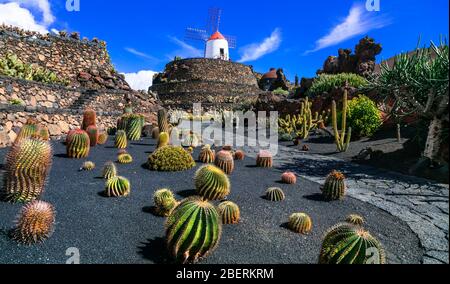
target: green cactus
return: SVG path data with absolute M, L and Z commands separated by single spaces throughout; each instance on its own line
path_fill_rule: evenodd
M 210 145 L 205 145 L 202 149 L 199 155 L 199 157 L 198 159 L 200 162 L 208 164 L 209 163 L 213 163 L 215 159 L 215 152 L 211 149 Z
M 172 192 L 168 189 L 160 189 L 155 192 L 153 196 L 154 203 L 155 207 L 155 213 L 160 216 L 167 217 L 171 214 L 172 210 L 176 207 L 178 203 L 175 198 Z
M 18 143 L 22 140 L 28 138 L 32 138 L 38 135 L 38 125 L 36 124 L 27 124 L 23 125 L 18 134 L 14 142 L 17 143 Z
M 80 170 L 83 171 L 90 171 L 94 170 L 96 166 L 94 165 L 96 164 L 90 161 L 85 161 L 87 162 L 84 162 Z
M 332 171 L 328 176 L 323 187 L 322 188 L 322 193 L 325 199 L 329 201 L 338 200 L 343 199 L 345 195 L 346 190 L 345 177 L 343 174 L 337 171 Z
M 158 127 L 160 132 L 165 132 L 170 134 L 170 126 L 169 124 L 167 111 L 164 109 L 162 109 L 158 111 Z
M 236 224 L 239 222 L 240 218 L 240 210 L 237 204 L 234 203 L 230 201 L 226 201 L 219 204 L 218 209 L 219 214 L 221 217 L 223 225 L 224 224 Z
M 205 257 L 213 251 L 218 246 L 221 235 L 222 226 L 217 212 L 213 205 L 196 197 L 183 200 L 180 205 L 176 207 L 168 218 L 166 224 L 166 235 L 167 245 L 169 252 L 176 261 L 181 263 L 196 262 L 200 258 Z
M 5 174 L 5 188 L 4 197 L 7 201 L 14 202 L 28 202 L 39 198 L 42 194 L 45 187 L 45 183 L 51 167 L 52 161 L 52 148 L 49 142 L 26 138 L 19 143 L 15 143 L 11 148 L 6 157 Z
M 117 176 L 111 178 L 107 180 L 105 187 L 105 195 L 108 197 L 125 197 L 129 195 L 131 190 L 131 188 L 129 180 L 123 177 Z
M 108 133 L 106 132 L 101 132 L 98 136 L 98 145 L 102 145 L 106 144 L 106 143 L 108 139 Z
M 87 127 L 86 131 L 89 136 L 90 141 L 90 145 L 91 147 L 95 147 L 98 143 L 99 131 L 96 125 L 91 125 Z
M 207 165 L 202 167 L 196 172 L 195 177 L 195 181 L 196 193 L 206 199 L 211 200 L 221 200 L 225 198 L 229 195 L 230 191 L 230 182 L 226 174 L 219 168 L 215 166 L 211 165 Z
M 163 147 L 168 146 L 170 141 L 170 137 L 168 133 L 164 132 L 159 133 L 158 142 L 157 148 L 159 148 Z
M 341 124 L 341 132 L 338 128 L 336 104 L 335 100 L 332 103 L 332 121 L 335 141 L 337 148 L 339 152 L 345 152 L 348 150 L 350 143 L 352 130 L 350 126 L 347 131 L 346 124 L 347 115 L 348 101 L 348 92 L 347 87 L 344 92 L 343 99 L 343 104 Z
M 190 169 L 195 167 L 195 162 L 190 154 L 185 151 L 182 147 L 174 146 L 166 146 L 161 148 L 157 149 L 149 156 L 147 164 L 150 170 L 159 171 L 172 171 L 170 172 L 178 171 L 182 171 Z
M 362 216 L 355 214 L 351 214 L 347 216 L 345 222 L 358 226 L 363 226 L 365 222 L 364 218 Z
M 266 199 L 270 201 L 277 202 L 283 201 L 285 199 L 285 195 L 282 189 L 275 187 L 270 187 L 266 192 Z
M 68 157 L 78 159 L 85 158 L 89 155 L 90 147 L 90 140 L 89 136 L 85 131 L 81 130 L 75 130 L 70 133 L 70 138 L 68 135 L 66 148 Z
M 234 159 L 231 153 L 228 151 L 221 150 L 216 154 L 215 161 L 215 165 L 225 172 L 226 174 L 230 175 L 234 170 Z
M 127 135 L 125 131 L 123 130 L 118 130 L 116 134 L 115 143 L 115 147 L 119 149 L 123 149 L 127 148 L 127 143 L 128 145 L 127 139 Z
M 331 228 L 327 233 L 323 241 L 319 260 L 319 264 L 386 264 L 384 251 L 378 240 L 371 235 L 371 234 L 360 227 L 345 223 L 343 224 L 339 224 Z
M 118 163 L 123 164 L 129 164 L 133 162 L 133 159 L 131 155 L 127 153 L 123 153 L 119 154 L 117 159 Z
M 294 213 L 289 217 L 288 228 L 297 233 L 303 234 L 307 234 L 311 231 L 312 227 L 312 221 L 310 217 L 307 214 L 303 213 Z
M 128 139 L 132 141 L 137 141 L 141 139 L 142 133 L 143 124 L 142 122 L 142 118 L 140 115 L 132 114 L 130 115 L 129 115 L 127 124 L 126 129 Z
M 117 176 L 117 169 L 114 163 L 110 161 L 106 163 L 105 164 L 103 168 L 102 175 L 102 177 L 105 179 L 109 179 Z

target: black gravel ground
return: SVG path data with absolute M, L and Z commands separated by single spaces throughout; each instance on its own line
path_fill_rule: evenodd
M 92 172 L 78 172 L 83 160 L 73 160 L 65 157 L 65 146 L 59 143 L 54 144 L 55 157 L 47 189 L 42 199 L 53 204 L 57 211 L 55 232 L 45 243 L 30 247 L 19 245 L 9 239 L 8 234 L 21 207 L 17 204 L 0 203 L 0 263 L 65 263 L 68 258 L 66 251 L 70 248 L 79 248 L 81 263 L 117 264 L 140 263 L 170 263 L 164 244 L 164 218 L 153 216 L 151 210 L 153 192 L 160 188 L 171 188 L 180 199 L 193 193 L 193 177 L 195 170 L 173 173 L 152 172 L 143 167 L 149 154 L 155 147 L 155 141 L 146 139 L 141 142 L 133 143 L 128 150 L 135 160 L 131 165 L 118 165 L 119 174 L 130 179 L 133 193 L 127 198 L 106 198 L 101 195 L 105 181 L 99 177 L 104 162 L 115 159 L 117 150 L 112 147 L 112 141 L 91 150 L 90 158 L 98 167 Z M 232 192 L 229 198 L 240 206 L 242 218 L 241 224 L 224 226 L 222 238 L 216 251 L 201 263 L 238 264 L 317 263 L 322 237 L 327 228 L 341 221 L 350 213 L 362 214 L 367 220 L 367 228 L 383 243 L 390 263 L 420 263 L 422 252 L 418 239 L 404 222 L 375 207 L 348 197 L 344 201 L 326 202 L 320 198 L 319 185 L 300 179 L 297 185 L 284 185 L 279 183 L 281 172 L 275 169 L 254 168 L 255 160 L 248 158 L 244 161 L 236 163 L 236 169 L 231 176 Z M 298 235 L 285 228 L 288 217 L 295 212 L 304 212 L 310 215 L 313 221 L 313 232 L 307 236 Z M 280 203 L 273 203 L 261 198 L 269 186 L 278 186 L 284 189 L 288 199 Z M 0 159 L 4 160 L 7 150 L 0 151 Z

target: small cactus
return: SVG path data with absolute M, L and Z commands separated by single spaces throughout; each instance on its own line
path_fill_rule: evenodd
M 283 201 L 285 199 L 285 195 L 282 189 L 275 187 L 270 187 L 266 192 L 266 199 L 270 201 L 277 202 Z
M 125 197 L 129 195 L 131 190 L 131 188 L 129 180 L 123 177 L 117 176 L 111 178 L 107 180 L 105 187 L 105 195 L 109 197 Z
M 85 131 L 81 130 L 76 130 L 71 133 L 70 137 L 68 137 L 68 142 L 66 146 L 67 154 L 68 157 L 78 159 L 85 158 L 89 155 L 90 149 L 90 139 L 88 135 Z
M 32 138 L 33 138 L 39 135 L 38 130 L 38 125 L 33 123 L 29 123 L 31 124 L 27 124 L 23 125 L 18 134 L 14 142 L 15 143 L 20 143 L 23 139 Z
M 106 143 L 108 139 L 108 133 L 106 132 L 101 132 L 98 137 L 98 145 L 102 145 L 106 144 Z
M 116 134 L 115 143 L 115 147 L 119 149 L 123 149 L 127 148 L 127 135 L 125 131 L 123 130 L 118 130 Z
M 297 182 L 297 178 L 295 174 L 296 173 L 288 172 L 284 172 L 281 177 L 281 181 L 286 184 L 296 184 Z
M 95 163 L 94 163 L 90 161 L 85 161 L 87 162 L 84 162 L 80 170 L 83 171 L 91 171 L 95 169 Z
M 312 227 L 312 221 L 310 217 L 307 214 L 303 213 L 294 213 L 289 217 L 288 228 L 297 233 L 303 234 L 307 234 L 311 231 Z
M 208 163 L 213 163 L 215 159 L 215 152 L 211 149 L 210 145 L 205 145 L 200 152 L 198 160 L 203 163 L 210 164 Z
M 218 211 L 221 217 L 223 225 L 224 224 L 236 224 L 239 222 L 240 218 L 240 210 L 238 206 L 234 203 L 230 201 L 227 201 L 220 203 L 218 207 Z
M 160 148 L 169 145 L 170 139 L 170 138 L 169 134 L 165 132 L 161 132 L 159 135 L 158 139 L 158 143 L 157 148 Z
M 228 196 L 230 192 L 230 182 L 226 174 L 219 168 L 212 165 L 207 165 L 202 167 L 196 172 L 195 179 L 195 185 L 197 194 L 202 197 L 209 200 L 221 200 Z
M 333 99 L 332 106 L 332 120 L 334 136 L 336 145 L 339 152 L 346 152 L 348 149 L 351 141 L 352 127 L 346 128 L 346 123 L 348 111 L 348 83 L 347 81 L 343 97 L 343 105 L 341 123 L 341 130 L 339 130 L 338 125 L 336 103 Z
M 49 131 L 47 127 L 42 125 L 39 125 L 38 129 L 38 133 L 37 134 L 41 140 L 45 141 L 49 141 L 50 139 L 50 135 Z
M 305 144 L 305 145 L 302 146 L 302 151 L 307 152 L 311 151 L 310 150 L 309 146 Z
M 257 162 L 256 160 L 257 167 L 268 168 L 272 168 L 273 166 L 273 158 L 272 154 L 268 151 L 264 150 L 261 150 L 257 157 Z
M 221 169 L 227 174 L 230 175 L 234 170 L 234 159 L 231 154 L 230 152 L 221 150 L 216 154 L 215 161 L 215 165 Z
M 159 171 L 166 171 L 170 172 L 181 171 L 187 170 L 192 168 L 196 165 L 194 160 L 191 155 L 186 152 L 182 147 L 174 146 L 169 145 L 158 149 L 148 157 L 148 161 L 147 165 L 150 170 Z
M 51 204 L 41 201 L 34 201 L 25 205 L 22 209 L 20 214 L 17 219 L 15 228 L 12 232 L 12 238 L 22 244 L 31 245 L 45 241 L 52 234 L 55 220 L 55 212 L 54 208 Z
M 167 217 L 171 214 L 172 210 L 177 206 L 177 202 L 172 192 L 168 189 L 160 189 L 155 192 L 153 196 L 154 203 L 155 207 L 155 213 L 160 216 Z
M 95 111 L 91 109 L 87 109 L 83 114 L 82 130 L 87 130 L 89 126 L 95 126 L 96 124 L 96 113 Z
M 119 154 L 117 159 L 118 161 L 118 163 L 123 164 L 129 164 L 133 162 L 133 159 L 131 155 L 127 153 L 121 153 L 123 154 Z
M 213 251 L 219 243 L 221 235 L 222 227 L 219 215 L 213 205 L 206 201 L 194 197 L 183 200 L 173 211 L 166 221 L 166 234 L 167 246 L 170 254 L 177 262 L 182 263 L 196 262 L 200 258 L 205 257 Z
M 364 218 L 362 216 L 355 214 L 351 214 L 347 216 L 345 222 L 358 226 L 363 226 L 365 222 Z
M 98 143 L 98 139 L 99 133 L 97 126 L 93 125 L 89 125 L 91 126 L 87 127 L 86 131 L 89 136 L 90 144 L 91 147 L 95 147 Z
M 319 260 L 319 264 L 385 264 L 385 254 L 380 242 L 367 231 L 358 226 L 344 223 L 345 224 L 339 224 L 333 227 L 327 232 L 322 244 Z
M 245 152 L 241 150 L 237 150 L 235 153 L 234 158 L 235 156 L 235 160 L 244 160 L 245 158 Z
M 322 193 L 325 199 L 329 201 L 338 200 L 343 199 L 345 195 L 346 190 L 345 177 L 342 173 L 337 171 L 333 171 L 333 172 L 329 174 L 322 189 Z
M 136 141 L 141 140 L 143 124 L 141 115 L 131 114 L 128 119 L 127 126 L 126 125 L 127 138 L 131 141 Z
M 160 132 L 158 127 L 154 127 L 152 130 L 152 139 L 158 139 Z
M 106 163 L 105 164 L 103 168 L 102 175 L 102 177 L 105 179 L 109 179 L 117 176 L 117 169 L 114 163 L 110 161 Z

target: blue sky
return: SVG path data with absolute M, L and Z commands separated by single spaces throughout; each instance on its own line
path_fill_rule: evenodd
M 440 35 L 449 36 L 449 0 L 380 0 L 380 12 L 370 12 L 366 10 L 366 0 L 341 1 L 328 1 L 324 0 L 304 1 L 295 0 L 285 1 L 237 1 L 233 0 L 185 1 L 147 1 L 139 0 L 118 1 L 96 0 L 80 0 L 80 12 L 67 12 L 65 0 L 0 0 L 0 22 L 16 25 L 41 31 L 61 30 L 76 31 L 89 38 L 96 37 L 107 41 L 112 60 L 118 71 L 130 74 L 127 78 L 137 86 L 145 85 L 153 71 L 161 71 L 167 62 L 176 55 L 187 57 L 202 55 L 202 43 L 184 42 L 184 29 L 189 26 L 202 28 L 206 24 L 207 11 L 209 7 L 217 6 L 223 9 L 222 21 L 220 31 L 225 34 L 234 35 L 238 38 L 238 48 L 231 51 L 231 59 L 253 65 L 256 71 L 265 72 L 271 67 L 282 67 L 291 81 L 297 73 L 300 77 L 312 77 L 329 55 L 336 55 L 338 48 L 353 48 L 361 37 L 368 35 L 383 45 L 383 51 L 377 60 L 386 59 L 400 52 L 415 48 L 420 35 L 424 44 L 431 40 L 439 42 Z

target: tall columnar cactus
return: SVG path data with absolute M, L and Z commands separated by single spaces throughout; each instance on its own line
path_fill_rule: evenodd
M 95 111 L 91 109 L 87 109 L 83 114 L 83 118 L 82 127 L 83 130 L 87 130 L 89 126 L 95 126 L 96 124 L 96 113 Z
M 155 213 L 160 216 L 168 217 L 171 213 L 178 203 L 173 194 L 169 189 L 160 189 L 155 192 L 153 196 L 154 203 L 155 207 Z
M 97 126 L 93 125 L 92 125 L 88 127 L 87 126 L 86 132 L 88 133 L 90 141 L 90 145 L 91 147 L 95 147 L 98 143 L 99 130 L 98 130 Z
M 104 168 L 103 166 L 102 177 L 105 179 L 109 179 L 117 176 L 117 169 L 115 165 L 112 161 L 108 161 L 110 162 L 105 163 Z
M 45 183 L 51 167 L 52 159 L 52 150 L 50 142 L 33 139 L 25 139 L 18 143 L 14 144 L 7 155 L 6 162 L 5 183 L 5 189 L 4 198 L 9 201 L 14 202 L 28 202 L 39 198 L 44 191 Z
M 160 148 L 169 145 L 170 139 L 169 133 L 163 132 L 159 134 L 157 148 Z
M 307 234 L 311 231 L 312 227 L 312 221 L 310 217 L 307 214 L 303 213 L 293 213 L 289 218 L 288 227 L 293 231 L 297 233 L 303 234 Z
M 125 197 L 129 195 L 131 190 L 131 188 L 129 180 L 123 177 L 117 176 L 111 178 L 107 180 L 105 187 L 105 195 L 108 197 Z
M 330 229 L 327 233 L 323 241 L 319 261 L 320 264 L 386 264 L 384 250 L 379 241 L 361 227 L 349 224 L 338 224 Z
M 348 101 L 348 92 L 346 88 L 343 97 L 343 105 L 341 123 L 341 130 L 339 130 L 338 125 L 336 105 L 335 101 L 332 102 L 332 119 L 333 127 L 335 142 L 337 146 L 338 151 L 342 152 L 346 152 L 349 147 L 351 139 L 351 134 L 352 130 L 350 126 L 347 131 L 346 124 L 347 115 Z
M 139 115 L 133 114 L 129 115 L 129 116 L 126 128 L 127 136 L 130 141 L 137 141 L 141 139 L 142 133 L 143 124 L 142 121 L 142 117 Z
M 223 225 L 224 224 L 236 224 L 239 222 L 240 218 L 240 210 L 237 204 L 234 203 L 230 201 L 227 201 L 220 203 L 218 207 L 218 211 L 221 217 Z
M 197 194 L 202 197 L 209 200 L 221 200 L 228 196 L 230 192 L 230 182 L 226 174 L 219 168 L 212 165 L 207 165 L 202 167 L 196 172 L 195 179 L 195 185 Z
M 322 188 L 322 193 L 325 199 L 329 201 L 338 200 L 343 199 L 345 195 L 346 190 L 345 177 L 341 172 L 336 171 L 332 171 L 328 176 Z
M 147 165 L 150 170 L 159 171 L 167 171 L 171 172 L 188 170 L 192 168 L 196 165 L 194 160 L 190 154 L 185 151 L 182 147 L 174 146 L 169 145 L 158 149 L 148 157 L 148 161 Z
M 216 154 L 215 161 L 215 165 L 221 169 L 227 174 L 230 175 L 234 170 L 234 159 L 231 154 L 231 153 L 227 151 L 221 150 Z
M 273 166 L 273 158 L 272 154 L 269 151 L 263 150 L 257 155 L 256 163 L 258 167 L 267 168 L 272 168 Z
M 21 243 L 28 245 L 39 243 L 44 241 L 52 234 L 55 220 L 55 212 L 54 208 L 51 204 L 41 201 L 34 201 L 25 205 L 22 209 L 20 214 L 17 219 L 15 228 L 12 232 L 12 238 Z
M 184 200 L 176 207 L 168 218 L 166 224 L 166 235 L 167 245 L 169 252 L 176 261 L 181 263 L 196 262 L 200 258 L 205 257 L 213 251 L 219 243 L 221 235 L 222 227 L 219 215 L 213 205 L 198 198 L 189 198 Z
M 270 201 L 277 202 L 283 201 L 285 199 L 285 195 L 282 189 L 277 187 L 270 187 L 266 192 L 266 199 Z
M 295 173 L 289 172 L 284 172 L 281 177 L 281 181 L 286 184 L 296 184 L 297 180 Z
M 90 147 L 90 140 L 89 136 L 85 131 L 81 130 L 76 130 L 74 131 L 73 131 L 68 139 L 66 147 L 68 157 L 78 159 L 85 158 L 89 155 Z
M 355 214 L 351 214 L 347 216 L 345 222 L 358 226 L 363 226 L 365 222 L 364 218 L 362 216 Z
M 167 111 L 164 109 L 162 109 L 158 111 L 158 127 L 160 132 L 163 132 L 170 133 L 170 126 L 169 124 Z
M 205 145 L 200 152 L 198 160 L 203 163 L 213 163 L 215 159 L 215 151 L 212 150 L 210 146 L 211 145 Z
M 106 144 L 106 143 L 108 139 L 108 133 L 104 131 L 102 132 L 98 135 L 98 145 L 102 145 Z
M 116 134 L 115 141 L 115 147 L 119 149 L 123 149 L 127 148 L 127 143 L 128 145 L 127 139 L 127 135 L 125 131 L 123 130 L 118 130 Z

